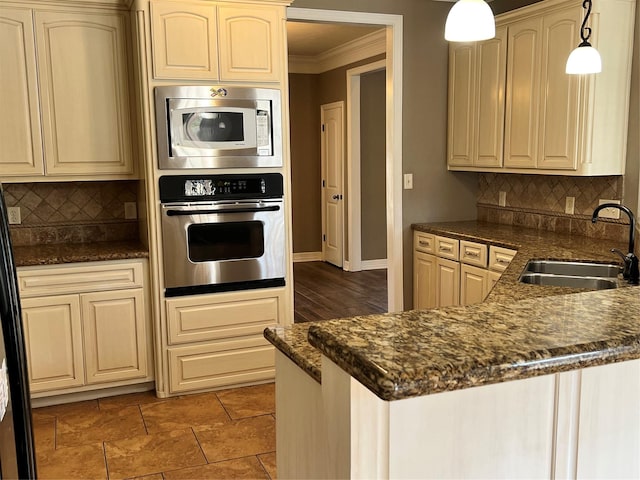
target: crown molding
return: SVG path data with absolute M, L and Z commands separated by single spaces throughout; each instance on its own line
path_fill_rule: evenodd
M 372 57 L 386 52 L 386 30 L 380 30 L 346 43 L 315 56 L 309 56 L 289 55 L 289 73 L 306 74 L 318 74 Z

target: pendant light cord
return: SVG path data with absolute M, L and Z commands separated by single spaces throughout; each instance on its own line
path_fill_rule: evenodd
M 592 8 L 592 0 L 584 0 L 583 4 L 583 8 L 587 10 L 584 19 L 582 23 L 580 34 L 582 41 L 581 46 L 592 46 L 588 41 L 591 35 L 592 29 L 586 25 L 589 18 Z

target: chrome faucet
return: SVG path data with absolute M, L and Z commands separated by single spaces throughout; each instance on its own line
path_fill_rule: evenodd
M 634 253 L 635 247 L 635 218 L 633 213 L 627 206 L 611 203 L 605 203 L 595 208 L 592 217 L 592 223 L 596 223 L 600 210 L 607 208 L 615 208 L 627 214 L 630 220 L 629 251 L 626 255 L 616 249 L 612 249 L 611 251 L 621 256 L 624 262 L 623 277 L 625 279 L 630 283 L 639 284 L 640 280 L 639 264 L 638 259 Z

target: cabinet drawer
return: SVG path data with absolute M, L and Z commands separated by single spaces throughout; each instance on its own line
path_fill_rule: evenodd
M 202 345 L 168 348 L 169 370 L 169 384 L 170 392 L 174 393 L 263 381 L 275 378 L 275 358 L 274 347 L 260 335 L 245 338 Z
M 52 295 L 123 289 L 143 286 L 144 260 L 139 261 L 113 262 L 98 262 L 80 266 L 74 265 L 58 265 L 47 267 L 24 267 L 17 270 L 20 295 L 25 298 Z
M 414 249 L 421 252 L 426 253 L 435 253 L 435 235 L 427 233 L 415 231 L 414 234 Z
M 504 271 L 510 263 L 517 252 L 517 251 L 500 247 L 491 246 L 489 253 L 489 269 L 500 272 Z
M 435 240 L 436 244 L 436 250 L 435 252 L 437 256 L 453 260 L 459 260 L 459 241 L 451 238 L 436 236 Z
M 466 241 L 460 241 L 460 261 L 467 264 L 477 266 L 483 268 L 487 267 L 488 250 L 487 245 Z
M 250 294 L 244 293 L 234 293 L 211 296 L 193 297 L 166 300 L 166 304 L 169 344 L 177 344 L 191 342 L 214 340 L 232 337 L 261 334 L 265 328 L 277 324 L 282 315 L 283 302 L 281 296 L 272 292 L 260 292 L 253 290 Z

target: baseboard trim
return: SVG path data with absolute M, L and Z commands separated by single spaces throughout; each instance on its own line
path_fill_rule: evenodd
M 388 264 L 387 259 L 377 259 L 373 260 L 361 260 L 361 270 L 387 269 Z
M 321 251 L 317 252 L 305 252 L 293 253 L 293 262 L 295 263 L 299 262 L 303 262 L 322 261 L 323 260 Z

